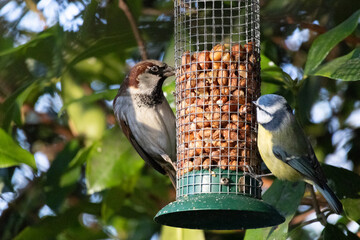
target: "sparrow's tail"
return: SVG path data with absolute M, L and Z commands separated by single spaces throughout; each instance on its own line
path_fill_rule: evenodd
M 170 179 L 174 188 L 176 189 L 176 165 L 172 160 L 167 154 L 161 154 L 162 158 L 167 162 L 167 164 L 163 166 L 163 167 Z
M 321 193 L 327 201 L 330 207 L 335 213 L 340 214 L 342 213 L 343 209 L 343 208 L 342 204 L 338 198 L 334 193 L 328 186 L 329 185 L 325 184 L 322 187 L 318 186 L 317 187 L 317 188 Z
M 176 189 L 176 172 L 175 171 L 173 172 L 167 172 L 167 174 L 169 177 L 171 181 L 174 188 Z

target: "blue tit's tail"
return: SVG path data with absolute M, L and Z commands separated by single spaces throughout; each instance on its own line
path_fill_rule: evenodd
M 330 207 L 335 213 L 340 214 L 342 213 L 343 209 L 343 208 L 342 204 L 338 198 L 334 193 L 328 186 L 329 185 L 325 184 L 321 187 L 317 185 L 317 188 L 321 193 L 327 201 Z

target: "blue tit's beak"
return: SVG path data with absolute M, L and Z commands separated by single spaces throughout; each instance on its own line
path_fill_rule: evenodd
M 252 101 L 252 102 L 256 107 L 260 107 L 259 106 L 256 101 Z

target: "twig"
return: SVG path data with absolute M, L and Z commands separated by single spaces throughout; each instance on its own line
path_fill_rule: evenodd
M 168 10 L 162 11 L 157 9 L 149 8 L 145 8 L 142 10 L 142 14 L 147 15 L 158 16 L 163 14 L 166 15 L 170 15 L 174 12 L 172 10 Z
M 304 221 L 310 214 L 314 212 L 314 209 L 310 209 L 296 216 L 290 221 L 290 225 L 296 225 L 301 223 L 304 222 Z
M 47 27 L 46 22 L 46 19 L 43 14 L 37 7 L 35 3 L 31 0 L 25 0 L 26 4 L 30 10 L 34 12 L 38 15 L 40 19 L 44 24 L 44 31 Z
M 144 42 L 140 34 L 138 29 L 134 18 L 127 5 L 124 0 L 119 0 L 119 8 L 123 10 L 130 23 L 135 38 L 137 42 L 142 59 L 143 60 L 149 59 L 148 58 Z
M 313 186 L 308 184 L 309 188 L 312 198 L 313 206 L 314 208 L 318 219 L 320 219 L 320 223 L 321 221 L 322 225 L 325 225 L 326 223 L 326 219 L 324 215 L 321 211 L 319 207 L 319 205 L 316 198 L 316 194 L 315 194 Z
M 300 226 L 303 227 L 310 224 L 320 221 L 321 223 L 321 219 L 317 218 L 310 220 L 302 223 Z
M 313 206 L 311 197 L 306 197 L 302 199 L 300 205 L 306 205 Z M 321 197 L 316 196 L 318 197 L 316 198 L 318 203 L 319 207 L 326 207 L 327 205 L 327 203 L 325 199 Z
M 326 28 L 326 27 L 311 23 L 295 20 L 293 17 L 289 16 L 288 15 L 285 19 L 282 17 L 271 17 L 273 18 L 267 17 L 263 17 L 263 18 L 265 21 L 276 22 L 274 23 L 279 22 L 283 20 L 285 20 L 286 23 L 290 25 L 299 25 L 299 27 L 304 29 L 308 29 L 319 34 L 327 33 L 326 32 L 330 30 Z M 356 45 L 360 43 L 360 38 L 352 35 L 348 36 L 342 41 L 348 42 L 347 43 L 352 45 Z

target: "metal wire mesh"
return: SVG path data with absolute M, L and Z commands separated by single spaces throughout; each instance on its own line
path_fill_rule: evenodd
M 256 155 L 256 146 L 257 126 L 255 122 L 255 109 L 251 103 L 260 96 L 260 64 L 259 0 L 175 0 L 175 49 L 176 85 L 177 148 L 177 198 L 188 194 L 211 193 L 240 194 L 248 195 L 257 198 L 261 198 L 261 187 L 258 180 L 254 179 L 251 175 L 260 173 L 260 163 Z

